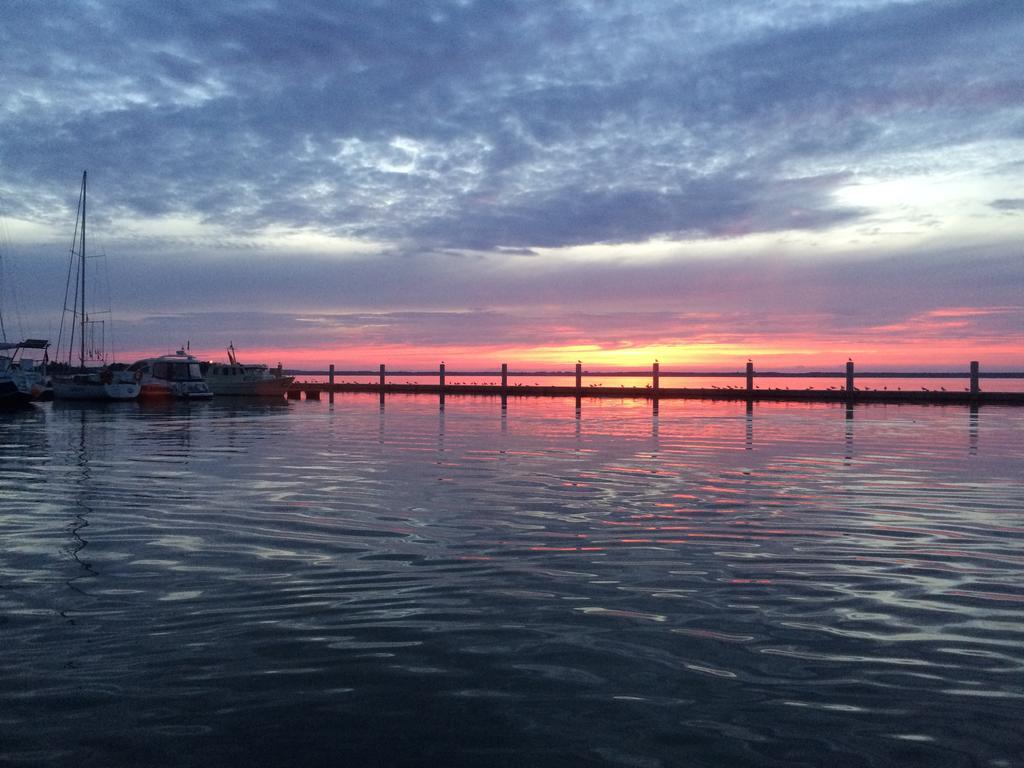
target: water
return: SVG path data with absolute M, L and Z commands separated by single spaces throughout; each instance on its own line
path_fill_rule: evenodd
M 494 398 L 449 398 L 442 412 L 435 398 L 347 395 L 321 402 L 84 407 L 49 404 L 0 418 L 0 765 L 164 766 L 277 765 L 618 766 L 1021 765 L 1024 700 L 1024 411 L 1008 408 L 708 403 L 587 400 L 577 414 L 572 399 L 511 399 L 505 415 Z

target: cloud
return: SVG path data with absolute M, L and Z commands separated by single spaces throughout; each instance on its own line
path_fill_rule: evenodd
M 1011 213 L 1019 211 L 1024 211 L 1024 198 L 1006 198 L 994 200 L 988 205 L 997 210 Z
M 186 4 L 21 7 L 2 34 L 8 84 L 0 158 L 12 183 L 31 186 L 22 210 L 39 216 L 81 165 L 109 178 L 107 209 L 142 215 L 195 214 L 245 232 L 269 224 L 316 227 L 372 239 L 454 248 L 551 246 L 786 229 L 814 230 L 849 221 L 865 212 L 833 203 L 824 189 L 812 194 L 806 178 L 836 178 L 900 147 L 938 147 L 1006 134 L 995 114 L 1020 114 L 1020 76 L 1009 53 L 1023 28 L 1017 3 L 969 2 L 843 4 L 806 15 L 783 2 L 768 10 L 753 2 L 697 13 L 665 3 L 558 6 L 539 2 L 340 6 L 336 3 Z M 792 217 L 777 195 L 794 195 L 802 215 Z
M 809 262 L 803 255 L 742 257 L 679 255 L 651 260 L 630 259 L 630 246 L 621 246 L 622 257 L 584 264 L 531 257 L 510 269 L 505 255 L 456 257 L 439 251 L 414 257 L 388 253 L 339 257 L 262 251 L 208 253 L 202 264 L 189 265 L 172 252 L 141 251 L 133 258 L 107 256 L 111 266 L 109 305 L 121 349 L 176 348 L 189 338 L 197 348 L 218 351 L 231 340 L 241 347 L 276 347 L 283 358 L 309 347 L 388 350 L 388 360 L 399 358 L 398 348 L 421 352 L 439 346 L 480 351 L 554 345 L 750 344 L 752 340 L 816 337 L 841 348 L 859 338 L 883 344 L 906 337 L 907 329 L 920 339 L 1000 339 L 1019 350 L 1024 272 L 1019 256 L 996 249 L 953 249 L 870 256 L 857 252 Z M 17 273 L 33 276 L 20 305 L 37 313 L 36 328 L 56 327 L 65 269 L 52 257 L 28 253 L 17 259 Z M 28 267 L 46 263 L 46 272 Z M 98 297 L 107 293 L 101 280 Z M 246 304 L 239 296 L 257 297 Z
M 657 237 L 739 236 L 752 233 L 794 229 L 822 229 L 859 217 L 861 210 L 830 206 L 829 193 L 838 179 L 793 179 L 775 183 L 725 176 L 718 178 L 679 179 L 675 192 L 628 189 L 561 188 L 552 191 L 548 197 L 509 204 L 489 201 L 474 204 L 450 218 L 432 220 L 412 234 L 416 242 L 447 244 L 451 231 L 459 231 L 459 246 L 486 250 L 503 246 L 559 247 L 592 243 L 622 243 L 639 242 Z

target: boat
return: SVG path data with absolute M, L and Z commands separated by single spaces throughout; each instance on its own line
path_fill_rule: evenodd
M 200 400 L 213 398 L 213 394 L 203 376 L 199 360 L 183 349 L 179 349 L 175 353 L 139 360 L 129 365 L 128 370 L 139 378 L 140 386 L 139 398 L 144 399 L 177 399 Z
M 34 339 L 26 339 L 19 342 L 0 342 L 0 407 L 15 407 L 27 404 L 34 400 L 47 399 L 47 389 L 45 373 L 46 359 L 46 351 L 49 345 L 48 340 Z M 43 358 L 39 360 L 25 356 L 25 350 L 39 350 L 43 352 Z
M 228 363 L 205 361 L 201 363 L 201 372 L 214 395 L 236 396 L 282 397 L 295 378 L 283 375 L 280 365 L 272 370 L 265 364 L 246 364 L 238 363 L 233 343 L 227 347 Z
M 69 320 L 68 325 L 69 331 L 67 373 L 55 374 L 50 378 L 54 398 L 60 400 L 90 400 L 117 401 L 134 400 L 141 392 L 140 377 L 123 365 L 106 363 L 106 353 L 103 343 L 103 321 L 91 319 L 86 307 L 86 210 L 87 172 L 83 170 L 79 204 L 71 255 L 58 349 L 63 339 L 65 320 Z M 72 359 L 76 345 L 78 352 L 78 368 L 72 367 Z M 73 286 L 74 294 L 73 306 L 67 307 Z M 87 368 L 87 361 L 100 364 Z M 97 329 L 101 342 L 96 343 Z
M 17 407 L 38 399 L 45 399 L 49 390 L 46 383 L 46 373 L 48 340 L 27 338 L 17 342 L 8 340 L 2 309 L 4 282 L 0 280 L 0 407 Z M 25 355 L 27 350 L 42 351 L 41 359 L 36 359 Z M 3 276 L 2 259 L 3 254 L 0 252 L 0 279 Z
M 97 370 L 58 375 L 54 375 L 51 380 L 54 399 L 63 400 L 92 400 L 119 401 L 134 400 L 139 396 L 141 389 L 139 378 L 123 364 L 112 364 Z

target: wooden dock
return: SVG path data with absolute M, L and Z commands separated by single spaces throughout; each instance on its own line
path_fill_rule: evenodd
M 862 372 L 856 378 L 852 360 L 842 371 L 758 372 L 749 360 L 744 371 L 662 371 L 656 362 L 650 370 L 585 371 L 580 363 L 569 371 L 527 371 L 512 373 L 504 363 L 499 371 L 446 371 L 443 362 L 436 371 L 387 371 L 383 364 L 375 371 L 358 370 L 336 371 L 333 365 L 325 372 L 305 373 L 327 377 L 327 382 L 294 382 L 288 391 L 288 399 L 320 400 L 324 394 L 332 398 L 335 393 L 366 393 L 380 396 L 407 394 L 445 396 L 488 396 L 501 398 L 560 397 L 578 398 L 681 399 L 865 403 L 967 404 L 1024 405 L 1024 392 L 989 391 L 981 388 L 981 379 L 1024 379 L 1024 372 L 997 372 L 982 374 L 978 361 L 972 361 L 965 371 L 921 372 Z M 940 385 L 919 389 L 861 389 L 856 386 L 856 379 L 961 379 L 969 385 L 949 389 Z M 662 386 L 663 380 L 673 378 L 720 379 L 741 379 L 737 386 L 706 387 Z M 838 386 L 795 388 L 771 387 L 771 379 L 838 379 Z M 587 377 L 605 379 L 620 377 L 649 378 L 651 383 L 644 386 L 583 385 Z M 557 377 L 574 379 L 574 386 L 510 383 L 511 378 L 537 378 Z M 448 376 L 499 379 L 497 384 L 449 383 Z M 436 378 L 436 383 L 397 383 L 388 379 Z M 374 377 L 376 381 L 337 381 L 338 377 Z M 755 384 L 758 379 L 765 380 L 765 387 Z

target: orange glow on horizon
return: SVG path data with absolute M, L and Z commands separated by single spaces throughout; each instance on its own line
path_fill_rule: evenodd
M 519 347 L 486 345 L 462 346 L 385 345 L 276 347 L 247 345 L 237 353 L 240 361 L 303 370 L 323 370 L 333 363 L 338 370 L 376 370 L 382 362 L 390 369 L 436 370 L 442 360 L 448 370 L 498 370 L 503 362 L 513 369 L 572 370 L 579 359 L 589 371 L 620 369 L 647 370 L 657 360 L 663 370 L 742 370 L 749 357 L 759 370 L 840 370 L 851 357 L 859 370 L 960 370 L 976 359 L 987 370 L 1024 370 L 1024 355 L 1020 345 L 998 340 L 949 339 L 940 341 L 883 331 L 881 339 L 791 338 L 750 338 L 744 342 L 733 341 L 672 344 L 668 342 L 632 346 L 591 344 Z M 225 360 L 224 350 L 193 347 L 192 354 L 201 359 Z M 136 350 L 118 356 L 125 362 L 174 350 Z

